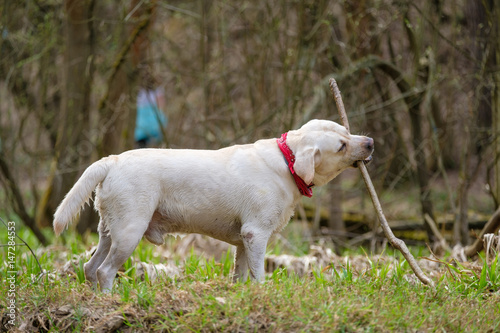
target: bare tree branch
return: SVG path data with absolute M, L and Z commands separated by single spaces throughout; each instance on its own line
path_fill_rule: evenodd
M 472 245 L 465 247 L 465 255 L 469 257 L 475 256 L 479 252 L 483 249 L 483 235 L 490 233 L 496 233 L 500 228 L 500 206 L 491 217 L 482 230 L 479 236 Z
M 44 245 L 48 244 L 47 240 L 36 224 L 34 218 L 30 216 L 25 206 L 24 201 L 19 188 L 11 172 L 2 152 L 0 152 L 0 169 L 1 173 L 7 184 L 6 184 L 11 193 L 10 200 L 15 213 L 19 216 L 27 227 L 32 230 L 32 231 L 39 241 Z

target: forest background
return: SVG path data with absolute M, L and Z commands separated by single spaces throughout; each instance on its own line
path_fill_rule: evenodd
M 428 221 L 434 221 L 451 244 L 472 242 L 470 227 L 478 221 L 479 230 L 500 205 L 500 143 L 497 138 L 500 128 L 500 7 L 493 1 L 410 1 L 400 0 L 324 1 L 236 1 L 218 0 L 183 1 L 33 0 L 0 2 L 0 213 L 7 219 L 19 221 L 32 230 L 42 244 L 46 244 L 55 208 L 86 167 L 101 157 L 134 148 L 134 134 L 137 90 L 151 77 L 164 90 L 169 121 L 160 147 L 217 149 L 231 144 L 252 142 L 260 138 L 275 137 L 314 118 L 339 120 L 328 87 L 328 78 L 335 77 L 341 89 L 353 132 L 368 134 L 376 140 L 375 161 L 368 167 L 387 209 L 388 220 L 399 220 L 423 230 L 425 242 L 437 238 Z M 313 231 L 341 241 L 352 236 L 349 219 L 370 229 L 377 220 L 364 203 L 364 192 L 356 172 L 343 175 L 324 189 L 316 189 L 311 209 L 305 201 L 297 216 L 311 221 Z M 97 218 L 92 209 L 84 210 L 76 229 L 83 234 L 96 228 Z M 354 212 L 363 216 L 357 221 Z

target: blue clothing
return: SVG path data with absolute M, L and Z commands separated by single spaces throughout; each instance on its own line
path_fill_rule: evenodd
M 149 142 L 150 141 L 161 141 L 162 137 L 162 127 L 166 127 L 167 122 L 167 118 L 162 111 L 158 107 L 156 100 L 157 94 L 161 94 L 161 90 L 158 89 L 154 91 L 150 90 L 141 89 L 137 99 L 137 113 L 135 130 L 134 135 L 136 142 L 141 141 Z

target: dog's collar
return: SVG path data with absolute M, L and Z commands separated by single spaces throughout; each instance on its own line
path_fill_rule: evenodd
M 295 156 L 293 152 L 290 148 L 286 143 L 287 133 L 283 133 L 279 139 L 277 139 L 277 143 L 284 157 L 290 171 L 292 175 L 301 194 L 308 197 L 312 197 L 313 193 L 312 188 L 314 184 L 307 185 L 301 177 L 296 174 L 293 167 L 295 162 Z

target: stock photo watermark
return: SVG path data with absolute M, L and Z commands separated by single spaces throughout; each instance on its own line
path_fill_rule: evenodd
M 5 262 L 7 266 L 6 273 L 6 277 L 4 283 L 7 290 L 6 298 L 7 319 L 8 317 L 7 326 L 14 326 L 16 322 L 17 311 L 16 302 L 17 291 L 16 288 L 16 278 L 17 274 L 16 259 L 16 227 L 15 222 L 9 221 L 7 224 L 7 228 L 8 232 L 7 235 L 6 258 Z
M 46 275 L 46 271 L 42 267 L 37 257 L 30 246 L 16 233 L 16 221 L 5 222 L 0 216 L 0 221 L 7 230 L 7 236 L 6 243 L 3 243 L 4 239 L 0 240 L 0 245 L 4 250 L 4 259 L 3 263 L 7 266 L 3 268 L 5 273 L 4 279 L 1 281 L 5 291 L 4 308 L 6 309 L 3 313 L 3 318 L 0 322 L 0 331 L 8 330 L 15 326 L 19 320 L 19 314 L 17 301 L 18 289 L 17 279 L 20 267 L 16 267 L 19 263 L 17 256 L 19 252 L 16 250 L 20 247 L 25 247 L 28 249 L 35 260 L 40 270 L 40 273 L 37 278 L 32 281 L 36 282 Z M 17 239 L 21 241 L 16 243 Z

